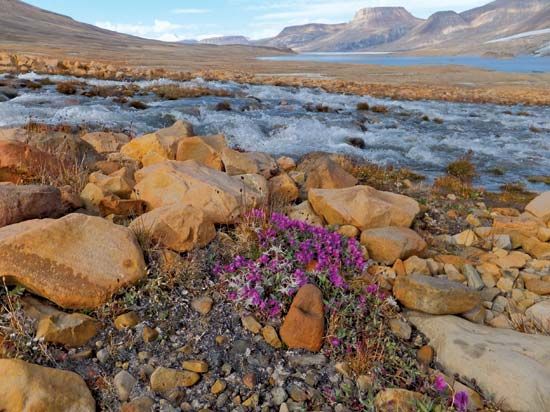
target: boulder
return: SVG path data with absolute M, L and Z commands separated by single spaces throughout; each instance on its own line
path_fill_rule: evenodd
M 80 376 L 72 372 L 44 367 L 13 359 L 0 359 L 0 369 L 2 373 L 2 379 L 0 379 L 0 410 L 8 412 L 25 411 L 55 412 L 62 411 L 95 412 L 95 401 L 84 381 Z
M 104 154 L 111 153 L 120 151 L 122 146 L 130 142 L 131 138 L 127 135 L 122 133 L 104 132 L 95 132 L 91 133 L 88 133 L 82 136 L 81 139 L 89 144 L 94 148 L 97 153 Z
M 28 143 L 34 147 L 45 152 L 55 154 L 58 158 L 63 159 L 71 163 L 76 163 L 85 167 L 90 166 L 102 158 L 89 143 L 84 141 L 77 135 L 73 133 L 57 132 L 45 131 L 31 134 L 32 137 Z
M 201 165 L 194 161 L 179 162 L 175 161 L 168 161 L 141 169 L 136 174 L 137 184 L 135 188 L 138 198 L 144 200 L 151 209 L 175 204 L 182 205 L 190 205 L 202 210 L 216 223 L 233 223 L 241 213 L 254 207 L 263 205 L 266 200 L 266 195 L 255 191 L 244 183 L 241 179 L 231 177 L 226 174 Z
M 377 190 L 368 186 L 356 186 L 342 189 L 313 189 L 309 191 L 308 196 L 309 201 L 315 212 L 320 216 L 324 218 L 327 223 L 342 225 L 349 224 L 357 227 L 361 230 L 391 226 L 404 227 L 409 227 L 420 210 L 418 203 L 412 198 L 402 195 Z
M 546 300 L 535 304 L 527 309 L 525 313 L 528 317 L 537 323 L 543 330 L 550 331 L 550 300 Z
M 543 242 L 534 237 L 530 238 L 526 238 L 520 243 L 525 251 L 532 256 L 537 259 L 541 259 L 542 260 L 546 259 L 550 259 L 550 243 Z
M 20 142 L 6 141 L 0 141 L 0 182 L 10 182 L 17 183 L 44 175 L 55 176 L 59 174 L 63 167 L 63 163 L 51 155 L 47 153 Z
M 406 259 L 411 256 L 423 253 L 427 246 L 426 242 L 414 231 L 408 228 L 398 227 L 381 228 L 369 229 L 362 232 L 361 237 L 361 243 L 366 246 L 370 257 L 377 261 L 391 266 L 398 259 Z
M 288 213 L 288 217 L 294 220 L 299 220 L 307 223 L 314 226 L 323 226 L 323 220 L 317 215 L 316 215 L 309 202 L 307 200 L 289 209 Z
M 131 230 L 111 223 L 101 218 L 77 214 L 71 214 L 59 219 L 31 220 L 0 228 L 0 276 L 5 278 L 8 282 L 20 284 L 36 294 L 44 297 L 65 308 L 95 308 L 107 302 L 113 294 L 122 288 L 135 282 L 145 276 L 145 265 L 142 252 Z
M 411 275 L 407 276 L 399 276 L 395 281 L 393 289 L 394 295 L 399 302 L 407 308 L 435 315 L 464 313 L 469 311 L 481 303 L 481 301 L 479 293 L 461 284 L 443 279 L 420 275 Z
M 99 203 L 98 208 L 99 211 L 102 216 L 117 215 L 117 216 L 132 217 L 139 216 L 145 213 L 146 205 L 144 201 L 137 199 L 121 199 L 113 195 L 109 195 L 102 198 Z
M 213 221 L 201 210 L 189 205 L 171 205 L 163 207 L 157 208 L 139 217 L 131 223 L 130 228 L 136 232 L 143 230 L 157 243 L 169 249 L 180 252 L 186 252 L 198 247 L 203 247 L 210 243 L 216 236 L 216 230 Z
M 344 170 L 338 163 L 328 156 L 313 156 L 301 162 L 298 166 L 297 171 L 305 173 L 305 178 L 304 189 L 306 192 L 313 188 L 328 189 L 345 188 L 355 186 L 358 182 L 356 178 Z
M 498 401 L 501 409 L 522 412 L 550 410 L 550 356 L 549 358 L 550 337 L 525 334 L 510 330 L 493 328 L 475 324 L 454 316 L 428 316 L 417 313 L 410 313 L 408 319 L 430 340 L 430 344 L 435 350 L 438 364 L 442 365 L 447 375 L 459 375 L 475 382 L 487 396 Z
M 282 156 L 276 160 L 278 167 L 283 171 L 287 172 L 292 170 L 296 168 L 296 162 L 291 158 L 287 156 Z
M 550 190 L 541 194 L 531 201 L 525 208 L 526 212 L 528 212 L 533 215 L 545 222 L 550 222 Z
M 17 223 L 25 220 L 48 217 L 57 217 L 64 213 L 65 208 L 63 204 L 60 190 L 52 186 L 40 185 L 24 185 L 0 184 L 0 227 Z
M 226 172 L 230 175 L 253 174 L 259 174 L 268 179 L 278 171 L 278 166 L 274 159 L 268 154 L 260 152 L 241 152 L 228 148 L 222 150 L 221 156 Z
M 220 135 L 188 137 L 179 141 L 177 149 L 176 160 L 180 161 L 193 160 L 197 161 L 199 163 L 217 170 L 223 170 L 223 164 L 221 158 L 221 153 L 227 146 L 224 135 Z
M 321 348 L 323 342 L 324 330 L 324 308 L 322 292 L 315 285 L 307 284 L 300 288 L 294 298 L 288 313 L 285 318 L 280 330 L 280 337 L 287 346 L 292 349 L 305 349 L 314 352 L 318 352 Z
M 268 181 L 269 187 L 270 198 L 274 201 L 281 201 L 285 203 L 294 202 L 299 196 L 299 190 L 294 181 L 290 178 L 288 174 L 283 173 L 279 175 L 274 177 L 273 177 Z
M 177 121 L 170 127 L 156 131 L 156 132 L 144 135 L 132 140 L 121 148 L 120 151 L 123 155 L 143 163 L 143 160 L 146 155 L 150 157 L 155 154 L 160 160 L 175 160 L 179 141 L 183 138 L 193 136 L 193 129 L 191 124 L 181 121 Z
M 129 169 L 124 167 L 109 175 L 106 175 L 100 172 L 94 172 L 89 177 L 89 182 L 99 187 L 104 194 L 112 194 L 124 199 L 128 199 L 132 193 L 135 182 Z

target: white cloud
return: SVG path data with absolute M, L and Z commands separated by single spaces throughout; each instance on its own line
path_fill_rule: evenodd
M 212 11 L 208 9 L 192 8 L 180 8 L 178 9 L 174 9 L 172 12 L 175 14 L 204 14 L 209 13 Z

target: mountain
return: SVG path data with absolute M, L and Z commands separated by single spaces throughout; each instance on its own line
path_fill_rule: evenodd
M 252 42 L 246 36 L 236 36 L 227 36 L 213 37 L 205 39 L 198 41 L 202 44 L 221 45 L 252 45 Z
M 205 65 L 213 65 L 220 59 L 218 46 L 203 44 L 178 44 L 145 39 L 102 29 L 92 25 L 76 21 L 69 17 L 35 7 L 18 0 L 0 0 L 0 50 L 21 53 L 34 53 L 65 56 L 84 56 L 91 59 L 112 56 L 118 60 L 130 59 L 141 64 L 152 65 L 158 62 L 168 65 L 178 66 L 184 61 L 198 67 L 203 61 Z M 255 57 L 279 54 L 278 50 L 245 46 L 225 46 L 228 53 L 227 61 L 255 60 Z
M 398 51 L 441 54 L 446 53 L 464 54 L 473 53 L 481 54 L 488 53 L 512 54 L 534 52 L 550 42 L 550 34 L 536 32 L 545 29 L 550 29 L 550 0 L 497 0 L 482 6 L 460 13 L 449 11 L 436 12 L 426 20 L 416 18 L 403 7 L 377 7 L 360 9 L 351 22 L 339 24 L 310 24 L 285 28 L 280 34 L 271 39 L 266 39 L 253 43 L 282 48 L 287 47 L 300 52 Z M 507 41 L 491 42 L 505 37 Z M 519 37 L 507 38 L 524 33 Z

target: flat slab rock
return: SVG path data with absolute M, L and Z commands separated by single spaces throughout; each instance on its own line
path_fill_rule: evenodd
M 406 316 L 429 340 L 437 355 L 437 360 L 449 375 L 457 374 L 475 381 L 486 394 L 493 396 L 496 402 L 502 402 L 501 407 L 505 410 L 511 410 L 519 412 L 550 411 L 550 337 L 546 336 L 524 334 L 511 330 L 497 329 L 475 324 L 455 316 L 430 316 L 410 311 Z
M 0 277 L 5 277 L 8 283 L 17 283 L 62 307 L 75 309 L 94 308 L 107 302 L 114 293 L 123 287 L 133 283 L 145 276 L 145 264 L 142 252 L 131 229 L 116 225 L 104 219 L 75 213 L 58 219 L 31 220 L 0 228 Z

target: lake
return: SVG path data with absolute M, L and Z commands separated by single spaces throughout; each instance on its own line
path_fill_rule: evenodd
M 546 73 L 550 72 L 550 57 L 530 56 L 520 56 L 504 59 L 474 56 L 413 56 L 395 55 L 383 53 L 304 53 L 302 54 L 258 58 L 262 60 L 281 61 L 307 61 L 327 63 L 363 64 L 393 66 L 430 66 L 453 65 L 461 65 L 502 72 L 522 72 L 526 73 L 535 72 Z

